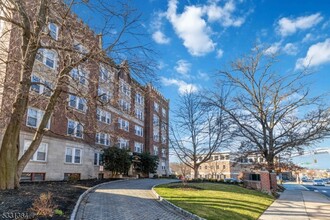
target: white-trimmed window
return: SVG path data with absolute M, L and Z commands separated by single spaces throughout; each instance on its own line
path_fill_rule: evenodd
M 158 127 L 159 125 L 159 117 L 155 114 L 153 114 L 153 125 Z
M 142 153 L 143 151 L 143 144 L 138 142 L 134 142 L 134 152 L 138 153 Z
M 31 77 L 31 81 L 33 84 L 31 86 L 31 91 L 33 91 L 37 93 L 38 94 L 42 94 L 46 96 L 51 96 L 52 83 L 48 82 L 50 81 L 43 80 L 39 77 L 35 75 L 32 75 Z
M 70 94 L 69 97 L 69 106 L 81 111 L 86 112 L 87 108 L 86 100 L 83 98 Z
M 105 103 L 109 102 L 111 98 L 111 94 L 110 91 L 106 91 L 106 89 L 102 88 L 99 87 L 98 90 L 98 96 L 101 102 Z
M 75 42 L 73 46 L 75 50 L 81 54 L 87 54 L 88 52 L 88 50 L 81 44 L 77 42 Z
M 161 163 L 162 170 L 166 170 L 166 163 L 167 162 L 163 161 Z
M 157 146 L 153 146 L 153 149 L 154 155 L 158 155 L 158 147 Z
M 73 136 L 80 138 L 83 138 L 83 125 L 80 123 L 76 121 L 72 120 L 69 119 L 68 122 L 67 130 L 67 134 Z
M 107 68 L 102 65 L 100 65 L 99 76 L 100 79 L 104 82 L 108 81 L 111 77 L 111 74 L 108 68 Z
M 98 166 L 102 164 L 102 154 L 99 152 L 95 152 L 94 155 L 94 165 Z
M 154 102 L 154 111 L 158 112 L 159 110 L 159 104 L 156 102 Z
M 162 132 L 162 143 L 165 144 L 167 143 L 167 138 L 166 134 Z
M 82 68 L 73 68 L 70 72 L 70 74 L 73 80 L 76 80 L 74 81 L 81 83 L 79 84 L 85 85 L 86 83 L 87 76 L 87 72 Z
M 129 131 L 129 122 L 121 118 L 118 119 L 119 127 L 121 129 L 127 131 Z
M 72 147 L 66 147 L 65 156 L 65 161 L 66 163 L 81 164 L 82 150 L 83 149 Z
M 162 150 L 162 157 L 166 157 L 166 149 L 162 149 L 161 152 Z
M 144 120 L 144 114 L 142 110 L 140 109 L 135 109 L 135 117 L 142 121 Z
M 131 91 L 131 87 L 127 84 L 129 83 L 127 83 L 123 80 L 121 80 L 120 83 L 120 89 L 121 93 L 129 97 L 130 97 Z
M 97 108 L 97 120 L 99 121 L 107 124 L 111 124 L 111 113 L 108 112 L 104 110 Z
M 124 149 L 128 149 L 129 147 L 129 140 L 121 138 L 119 138 L 118 142 L 119 148 Z
M 30 160 L 33 161 L 44 162 L 48 161 L 47 160 L 48 144 L 43 142 L 41 142 L 38 148 Z M 24 140 L 24 154 L 30 146 L 30 145 L 32 141 L 26 140 Z
M 135 98 L 135 103 L 141 105 L 145 104 L 144 103 L 144 98 L 140 93 L 136 93 Z
M 37 128 L 39 125 L 43 117 L 44 113 L 45 112 L 41 110 L 36 108 L 29 107 L 27 113 L 27 118 L 26 125 L 30 127 Z M 50 129 L 50 118 L 46 126 L 46 128 Z
M 49 23 L 48 27 L 50 36 L 55 40 L 59 39 L 58 38 L 58 31 L 59 29 L 57 25 L 53 23 Z
M 120 99 L 119 102 L 120 108 L 124 111 L 129 112 L 130 110 L 130 103 L 122 99 Z
M 107 146 L 111 145 L 110 144 L 110 136 L 109 134 L 98 132 L 100 133 L 96 133 L 96 143 Z
M 153 139 L 155 142 L 159 142 L 159 131 L 155 130 L 154 132 L 153 130 Z
M 56 65 L 56 59 L 57 57 L 56 52 L 52 51 L 53 50 L 43 49 L 39 49 L 37 55 L 36 54 L 36 59 L 43 63 L 45 65 L 53 69 L 55 69 Z
M 166 109 L 164 108 L 162 108 L 162 115 L 165 119 L 166 117 Z
M 141 126 L 135 125 L 135 135 L 143 137 L 143 128 Z

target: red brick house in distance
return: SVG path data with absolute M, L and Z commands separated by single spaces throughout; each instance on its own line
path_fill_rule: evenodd
M 107 62 L 98 63 L 94 60 L 89 60 L 70 72 L 70 78 L 65 91 L 58 102 L 47 127 L 47 131 L 38 149 L 24 170 L 21 180 L 62 180 L 74 175 L 81 179 L 96 178 L 109 175 L 100 168 L 100 155 L 103 149 L 114 146 L 127 149 L 131 152 L 140 153 L 146 151 L 159 157 L 158 175 L 169 175 L 168 125 L 169 121 L 169 101 L 158 92 L 151 84 L 143 85 L 133 78 L 128 63 L 114 64 L 110 58 L 106 58 Z M 27 110 L 20 134 L 20 157 L 31 142 L 34 133 L 39 124 L 48 100 L 52 92 L 46 86 L 35 84 L 30 88 L 30 97 Z M 14 63 L 0 62 L 0 142 L 11 109 L 15 94 L 13 88 L 19 81 L 17 71 L 19 66 Z M 61 32 L 55 19 L 51 19 L 48 25 L 51 41 L 57 41 L 63 38 L 71 44 L 73 48 L 82 52 L 93 46 L 101 47 L 102 39 L 92 31 L 73 14 L 71 21 L 73 28 L 87 30 L 83 36 L 70 34 L 76 38 L 72 39 Z M 31 82 L 42 82 L 50 87 L 54 87 L 62 58 L 54 51 L 42 48 L 35 59 Z M 1 46 L 7 49 L 0 51 L 1 60 L 16 58 L 18 52 L 17 43 L 19 36 L 17 29 L 11 28 L 10 24 L 2 23 L 0 27 Z M 132 168 L 128 174 L 137 175 L 136 171 Z M 47 44 L 50 39 L 45 39 L 43 43 Z

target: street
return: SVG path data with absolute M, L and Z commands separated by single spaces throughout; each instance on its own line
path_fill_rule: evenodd
M 313 186 L 312 183 L 304 183 L 303 186 L 307 188 L 310 191 L 318 192 L 323 194 L 330 198 L 330 184 L 326 184 L 326 186 Z

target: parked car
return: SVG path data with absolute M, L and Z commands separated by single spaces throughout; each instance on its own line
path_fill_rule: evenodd
M 239 180 L 235 178 L 226 178 L 225 177 L 224 182 L 231 183 L 241 183 L 244 181 L 240 180 Z
M 313 185 L 316 186 L 325 186 L 325 182 L 321 179 L 316 179 L 314 180 L 313 181 Z
M 322 179 L 324 183 L 329 184 L 330 184 L 330 178 L 326 178 Z

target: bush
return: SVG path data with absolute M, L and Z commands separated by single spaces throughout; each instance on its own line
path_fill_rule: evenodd
M 170 176 L 169 174 L 169 178 L 174 179 L 178 179 L 178 178 L 175 174 L 171 174 Z
M 59 209 L 55 209 L 54 212 L 55 215 L 63 216 L 64 215 L 63 211 Z
M 198 182 L 196 183 L 202 182 L 205 180 L 201 178 L 196 178 L 198 179 L 193 179 L 188 182 Z
M 53 193 L 48 192 L 47 194 L 45 193 L 41 193 L 41 194 L 38 199 L 37 199 L 33 202 L 32 207 L 30 210 L 37 214 L 36 215 L 40 216 L 51 217 L 54 215 L 54 210 L 58 207 L 53 203 L 52 194 Z

